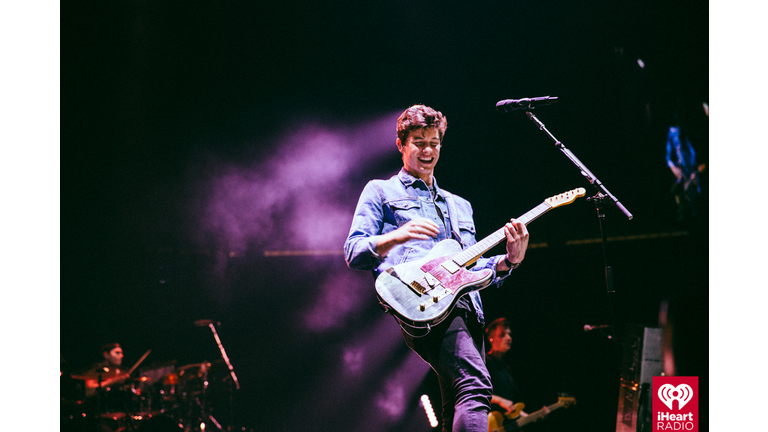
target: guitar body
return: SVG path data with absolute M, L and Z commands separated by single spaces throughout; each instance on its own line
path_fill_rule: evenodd
M 558 398 L 558 402 L 541 409 L 524 417 L 520 417 L 520 413 L 524 407 L 524 404 L 520 403 L 515 404 L 515 411 L 508 413 L 504 413 L 497 411 L 491 411 L 489 414 L 489 432 L 507 432 L 516 431 L 531 423 L 536 422 L 542 419 L 552 412 L 560 408 L 567 408 L 576 403 L 576 399 L 569 396 L 562 396 Z
M 520 416 L 520 412 L 524 409 L 524 403 L 517 403 L 514 405 L 515 409 L 511 412 L 491 411 L 489 414 L 489 432 L 495 432 L 497 431 L 502 432 L 517 430 L 520 428 L 514 423 L 512 421 Z
M 441 322 L 452 309 L 460 297 L 472 291 L 488 286 L 492 275 L 492 270 L 470 271 L 462 266 L 458 266 L 451 258 L 462 250 L 460 244 L 454 240 L 448 239 L 440 242 L 423 258 L 394 266 L 379 275 L 375 285 L 380 302 L 403 323 L 413 328 L 426 329 Z
M 503 412 L 497 411 L 491 411 L 489 414 L 489 431 L 494 432 L 498 430 L 504 431 L 504 422 L 506 418 Z

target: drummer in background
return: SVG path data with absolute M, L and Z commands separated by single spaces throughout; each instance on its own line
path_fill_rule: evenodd
M 129 376 L 126 370 L 122 369 L 123 351 L 119 343 L 111 343 L 103 346 L 101 350 L 104 360 L 91 367 L 86 374 L 86 392 L 89 396 L 94 394 L 99 387 L 105 388 L 124 383 Z

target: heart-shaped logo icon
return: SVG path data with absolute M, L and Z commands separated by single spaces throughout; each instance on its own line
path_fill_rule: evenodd
M 678 399 L 679 405 L 679 409 L 682 409 L 693 397 L 693 390 L 688 384 L 681 384 L 676 387 L 670 384 L 663 384 L 658 391 L 658 395 L 660 399 L 669 409 L 673 409 L 673 401 Z

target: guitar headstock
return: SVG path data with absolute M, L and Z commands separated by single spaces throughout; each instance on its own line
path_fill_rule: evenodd
M 546 199 L 545 202 L 551 206 L 552 208 L 572 203 L 576 198 L 586 195 L 586 190 L 583 188 L 577 188 L 570 191 L 557 195 L 551 197 Z
M 576 399 L 572 397 L 560 397 L 559 396 L 558 401 L 565 408 L 567 408 L 571 406 L 576 404 Z

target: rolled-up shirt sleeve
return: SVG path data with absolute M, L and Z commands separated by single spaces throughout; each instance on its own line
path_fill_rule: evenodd
M 489 258 L 482 257 L 477 260 L 475 265 L 469 270 L 474 271 L 478 271 L 486 268 L 492 270 L 492 279 L 490 284 L 499 287 L 503 284 L 504 280 L 508 277 L 511 271 L 497 272 L 497 264 L 504 259 L 506 255 L 497 255 Z
M 383 207 L 379 189 L 370 181 L 365 187 L 358 201 L 348 236 L 344 246 L 345 259 L 348 266 L 353 269 L 362 270 L 373 270 L 383 261 L 383 257 L 376 253 L 377 236 L 381 234 L 383 223 Z

